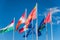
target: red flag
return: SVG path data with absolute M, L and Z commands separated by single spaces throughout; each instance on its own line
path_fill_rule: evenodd
M 50 15 L 51 17 L 50 13 L 51 12 L 49 12 L 44 21 L 44 23 L 49 23 L 51 20 Z
M 16 26 L 16 30 L 18 30 L 19 26 L 23 23 L 25 23 L 25 12 L 19 20 Z

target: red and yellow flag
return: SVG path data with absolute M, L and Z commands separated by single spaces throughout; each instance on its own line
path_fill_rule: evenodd
M 34 8 L 31 12 L 26 21 L 25 24 L 28 25 L 30 24 L 31 20 L 36 19 L 36 7 L 34 7 Z

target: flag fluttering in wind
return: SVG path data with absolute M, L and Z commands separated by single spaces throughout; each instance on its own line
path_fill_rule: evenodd
M 32 10 L 25 23 L 27 25 L 29 25 L 31 20 L 36 19 L 36 5 L 33 10 Z
M 10 24 L 4 28 L 0 29 L 0 33 L 8 32 L 12 30 L 14 30 L 14 23 L 15 19 L 13 20 L 12 20 L 11 24 Z
M 25 26 L 18 31 L 21 33 L 27 30 L 28 28 L 28 26 L 32 20 L 36 19 L 36 5 L 29 15 L 25 23 Z
M 42 35 L 41 34 L 41 32 L 45 27 L 44 19 L 43 19 L 38 27 L 38 36 Z
M 44 23 L 48 23 L 51 22 L 51 18 L 49 17 L 51 17 L 50 12 L 49 12 L 44 21 Z
M 49 12 L 45 19 L 43 19 L 38 29 L 38 31 L 39 32 L 40 32 L 45 28 L 45 24 L 48 23 L 52 22 L 51 21 L 50 15 L 51 17 L 50 13 L 51 12 Z M 39 37 L 39 33 L 38 33 L 38 34 Z
M 38 30 L 40 29 L 40 32 L 45 25 L 44 20 L 45 19 L 43 19 L 38 27 L 39 27 Z
M 18 30 L 19 26 L 23 23 L 25 23 L 25 13 L 24 13 L 19 20 L 16 26 L 16 30 Z

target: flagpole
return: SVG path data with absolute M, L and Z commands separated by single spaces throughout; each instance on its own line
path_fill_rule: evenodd
M 2 33 L 3 38 L 2 36 L 1 39 L 3 40 L 4 38 L 3 39 L 4 35 L 3 37 L 4 34 Z
M 13 33 L 13 40 L 14 40 L 14 33 L 15 21 L 15 16 L 14 18 L 14 22 Z
M 53 40 L 53 33 L 52 22 L 52 13 L 50 13 L 51 17 L 50 15 L 51 23 L 50 22 L 51 25 L 51 40 Z M 50 10 L 51 12 L 51 7 Z
M 47 23 L 46 24 L 46 40 L 48 40 L 48 34 Z M 45 17 L 46 19 L 46 15 L 45 13 Z
M 25 9 L 25 22 L 27 18 L 27 9 Z M 26 30 L 25 33 L 25 40 L 27 40 L 26 34 Z M 25 27 L 25 29 L 26 29 L 26 28 Z
M 34 40 L 33 37 L 33 30 L 32 33 L 32 40 Z M 32 30 L 33 28 L 33 19 L 32 21 Z
M 37 16 L 38 18 L 37 13 L 37 2 L 36 4 L 36 40 L 38 40 L 38 19 Z

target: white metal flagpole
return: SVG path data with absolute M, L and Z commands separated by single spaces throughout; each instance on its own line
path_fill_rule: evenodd
M 27 18 L 27 9 L 25 9 L 25 22 Z M 25 33 L 25 40 L 27 40 L 26 34 L 26 30 Z M 25 29 L 26 29 L 26 28 L 25 27 Z
M 13 40 L 14 40 L 14 33 L 15 21 L 15 16 L 14 18 L 14 22 L 13 33 Z
M 32 20 L 32 31 L 33 29 L 33 18 Z M 33 30 L 32 33 L 32 40 L 34 40 L 33 37 Z
M 50 25 L 51 23 L 51 40 L 53 40 L 53 32 L 52 23 L 52 13 L 49 14 L 51 15 L 50 17 L 51 21 Z M 50 7 L 50 12 L 51 12 L 51 8 Z
M 38 21 L 37 10 L 37 2 L 36 4 L 36 40 L 38 40 Z

